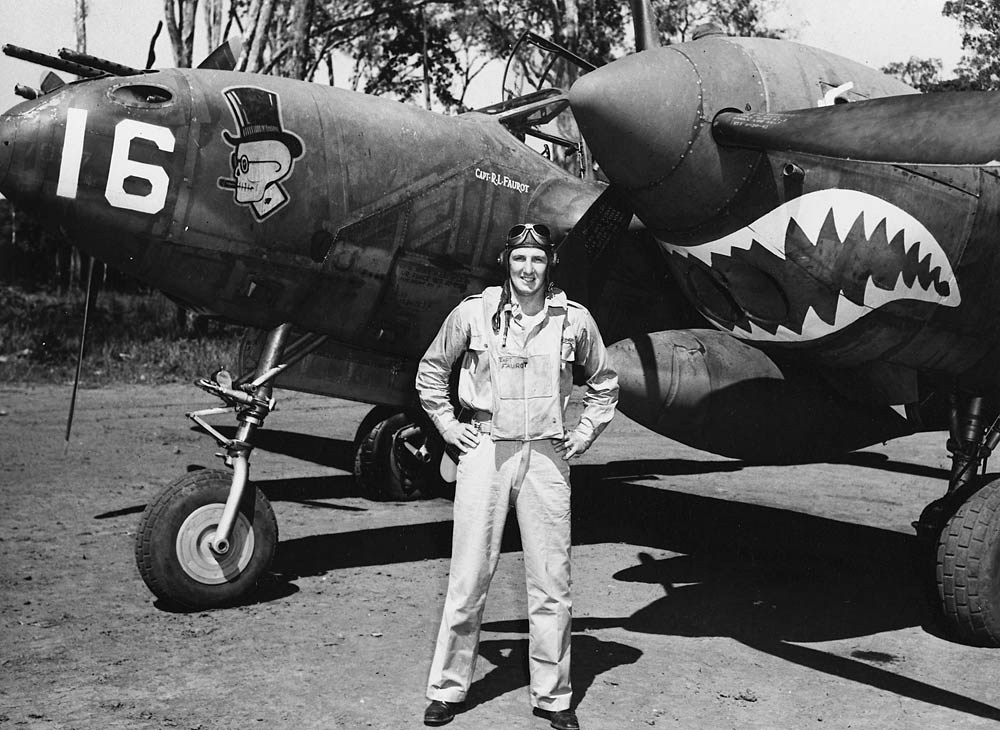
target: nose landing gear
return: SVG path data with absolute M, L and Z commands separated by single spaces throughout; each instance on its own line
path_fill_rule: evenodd
M 145 508 L 136 540 L 135 555 L 140 575 L 153 594 L 168 604 L 196 610 L 239 604 L 249 598 L 273 559 L 278 537 L 277 522 L 269 501 L 249 480 L 253 436 L 274 407 L 272 382 L 282 372 L 316 350 L 328 338 L 308 333 L 291 342 L 291 325 L 283 324 L 267 333 L 259 353 L 253 373 L 235 380 L 224 370 L 196 384 L 223 401 L 223 406 L 186 414 L 218 442 L 225 465 L 231 470 L 204 470 L 185 475 L 171 484 Z M 439 482 L 437 463 L 444 445 L 423 413 L 404 413 L 400 407 L 377 406 L 363 421 L 355 439 L 354 473 L 366 497 L 377 500 L 405 501 L 435 495 Z M 204 419 L 210 416 L 234 412 L 238 421 L 235 437 L 227 438 Z
M 292 326 L 284 323 L 268 333 L 255 373 L 235 383 L 225 370 L 197 382 L 198 386 L 223 400 L 224 406 L 187 414 L 218 441 L 224 451 L 218 454 L 232 471 L 207 470 L 190 473 L 172 483 L 146 507 L 136 536 L 135 555 L 140 575 L 152 593 L 168 604 L 194 610 L 232 605 L 246 600 L 272 561 L 279 535 L 275 515 L 266 497 L 249 481 L 249 460 L 253 447 L 252 438 L 274 406 L 272 382 L 280 372 L 319 346 L 327 338 L 308 334 L 285 348 Z M 238 425 L 235 437 L 230 440 L 203 419 L 208 416 L 228 413 L 235 408 Z

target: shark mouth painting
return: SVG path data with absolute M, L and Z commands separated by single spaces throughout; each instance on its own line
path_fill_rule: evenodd
M 854 190 L 830 189 L 806 194 L 777 207 L 748 226 L 717 240 L 691 246 L 663 243 L 674 264 L 712 270 L 712 279 L 731 305 L 728 316 L 720 315 L 718 307 L 702 306 L 703 312 L 715 326 L 744 339 L 765 342 L 806 342 L 835 333 L 890 302 L 910 300 L 957 308 L 962 299 L 949 259 L 934 236 L 909 213 L 873 195 Z M 770 297 L 770 303 L 757 306 Z

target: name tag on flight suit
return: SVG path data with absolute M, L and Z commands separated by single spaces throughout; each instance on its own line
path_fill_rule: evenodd
M 497 377 L 500 399 L 522 399 L 553 396 L 554 392 L 551 366 L 552 356 L 544 354 L 523 356 L 515 355 L 502 355 L 498 358 L 500 369 Z

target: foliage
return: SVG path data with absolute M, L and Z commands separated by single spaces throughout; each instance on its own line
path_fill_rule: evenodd
M 62 290 L 85 286 L 86 260 L 63 234 L 48 230 L 39 223 L 44 213 L 19 210 L 8 199 L 0 198 L 0 283 L 57 286 Z
M 99 294 L 90 311 L 82 383 L 88 385 L 128 382 L 135 383 L 184 382 L 205 376 L 221 365 L 235 366 L 241 329 L 210 321 L 199 336 L 189 336 L 177 320 L 175 306 L 159 294 L 145 295 L 104 292 Z M 16 287 L 0 287 L 0 382 L 67 382 L 73 379 L 84 310 L 84 295 L 79 292 L 64 294 L 44 290 L 31 292 Z
M 563 3 L 544 3 L 533 0 L 523 0 L 506 9 L 503 3 L 493 4 L 484 20 L 487 24 L 481 41 L 485 52 L 493 58 L 504 58 L 510 55 L 509 72 L 504 81 L 504 96 L 515 96 L 549 86 L 568 89 L 583 71 L 574 64 L 528 44 L 515 45 L 526 30 L 553 41 L 590 64 L 597 66 L 603 65 L 624 54 L 629 18 L 620 3 L 607 0 L 567 0 Z M 563 135 L 572 136 L 565 127 L 568 119 L 560 119 Z
M 965 53 L 952 79 L 940 79 L 941 63 L 939 59 L 923 59 L 912 57 L 907 62 L 893 62 L 882 69 L 924 92 L 941 91 L 967 91 L 1000 90 L 1000 5 L 993 0 L 960 0 L 945 2 L 942 11 L 944 16 L 956 19 L 962 26 L 962 47 Z
M 388 94 L 402 100 L 414 100 L 422 94 L 431 94 L 447 109 L 461 106 L 461 96 L 453 90 L 453 78 L 470 73 L 461 66 L 459 44 L 470 29 L 459 1 L 406 3 L 397 1 L 376 4 L 360 3 L 354 19 L 327 15 L 336 31 L 331 46 L 353 58 L 352 87 L 369 94 Z
M 906 62 L 892 62 L 880 69 L 885 73 L 896 77 L 905 83 L 923 92 L 934 91 L 941 82 L 940 75 L 942 64 L 941 59 L 931 58 L 924 59 L 913 56 Z
M 464 99 L 470 83 L 490 61 L 505 60 L 516 45 L 520 51 L 510 79 L 509 93 L 518 94 L 543 85 L 568 87 L 580 72 L 574 66 L 517 41 L 527 29 L 554 41 L 597 66 L 632 50 L 627 45 L 631 15 L 621 0 L 233 0 L 232 14 L 250 49 L 243 59 L 243 69 L 313 80 L 324 67 L 332 77 L 334 55 L 347 56 L 352 64 L 350 86 L 365 93 L 389 95 L 404 101 L 416 100 L 452 111 L 464 110 Z M 767 27 L 763 17 L 775 0 L 653 0 L 662 43 L 686 41 L 696 26 L 711 19 L 733 34 L 777 36 L 782 32 Z
M 1000 90 L 1000 8 L 994 0 L 961 0 L 945 2 L 942 12 L 944 16 L 953 18 L 959 21 L 963 29 L 962 46 L 965 54 L 957 71 L 957 76 L 967 84 L 968 88 L 975 90 Z
M 708 23 L 715 23 L 725 32 L 732 35 L 778 38 L 784 36 L 784 30 L 770 27 L 765 23 L 765 17 L 774 4 L 772 0 L 652 0 L 662 45 L 690 40 L 698 27 Z

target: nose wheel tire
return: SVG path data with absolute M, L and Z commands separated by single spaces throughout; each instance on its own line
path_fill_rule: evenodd
M 992 647 L 1000 647 L 1000 479 L 988 483 L 969 497 L 946 523 L 938 539 L 936 557 L 936 580 L 942 613 L 948 627 L 958 640 L 972 645 Z
M 277 543 L 277 524 L 271 505 L 263 494 L 252 485 L 247 485 L 230 535 L 228 551 L 218 554 L 211 545 L 229 493 L 232 477 L 230 472 L 218 470 L 201 470 L 185 475 L 168 486 L 145 510 L 136 536 L 135 555 L 140 575 L 147 586 L 158 598 L 171 605 L 196 610 L 226 606 L 246 602 L 271 562 Z

